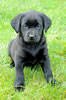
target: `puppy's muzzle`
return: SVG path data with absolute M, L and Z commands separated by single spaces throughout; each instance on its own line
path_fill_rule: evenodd
M 29 40 L 35 40 L 36 36 L 36 35 L 30 32 L 28 32 L 28 36 Z
M 37 32 L 33 31 L 32 33 L 32 31 L 28 31 L 26 34 L 25 32 L 24 41 L 31 44 L 36 43 L 38 43 L 40 41 L 40 37 Z

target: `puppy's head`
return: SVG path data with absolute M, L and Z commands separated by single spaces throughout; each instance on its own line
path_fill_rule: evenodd
M 11 25 L 18 34 L 19 32 L 22 37 L 25 43 L 26 42 L 32 44 L 33 43 L 37 43 L 41 40 L 43 33 L 44 28 L 46 33 L 48 29 L 51 25 L 51 21 L 45 14 L 37 12 L 38 11 L 31 11 L 24 13 L 20 14 L 13 19 L 12 18 Z

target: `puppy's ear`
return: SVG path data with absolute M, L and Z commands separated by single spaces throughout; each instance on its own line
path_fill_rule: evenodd
M 24 14 L 20 14 L 18 15 L 14 18 L 11 20 L 11 25 L 17 33 L 20 31 L 20 22 L 21 18 L 23 15 Z
M 51 25 L 51 21 L 49 17 L 48 19 L 48 15 L 47 17 L 46 15 L 42 13 L 43 23 L 44 29 L 45 27 L 45 31 L 46 33 L 48 29 Z

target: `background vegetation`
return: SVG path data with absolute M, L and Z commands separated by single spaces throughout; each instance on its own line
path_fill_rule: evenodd
M 65 48 L 64 50 L 65 42 L 65 7 L 66 3 L 65 0 L 0 0 L 0 100 L 66 100 L 66 76 L 65 63 L 64 58 Z M 53 74 L 57 81 L 58 81 L 55 87 L 51 87 L 51 83 L 47 84 L 42 71 L 38 64 L 37 68 L 38 67 L 36 70 L 31 70 L 30 68 L 26 68 L 24 69 L 25 77 L 25 90 L 22 92 L 15 92 L 14 87 L 15 72 L 15 68 L 11 69 L 9 67 L 10 61 L 10 57 L 9 59 L 7 50 L 9 41 L 16 37 L 16 33 L 15 32 L 10 25 L 10 22 L 13 17 L 22 12 L 22 13 L 29 10 L 36 10 L 40 12 L 44 12 L 46 15 L 50 17 L 52 21 L 52 25 L 50 29 L 48 31 L 46 35 L 49 52 L 49 54 L 51 62 L 51 66 Z

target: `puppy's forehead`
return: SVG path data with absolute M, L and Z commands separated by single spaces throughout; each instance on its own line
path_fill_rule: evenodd
M 41 19 L 40 13 L 33 11 L 31 11 L 26 13 L 25 12 L 23 20 L 26 22 L 27 21 L 35 21 L 42 22 L 42 17 Z

